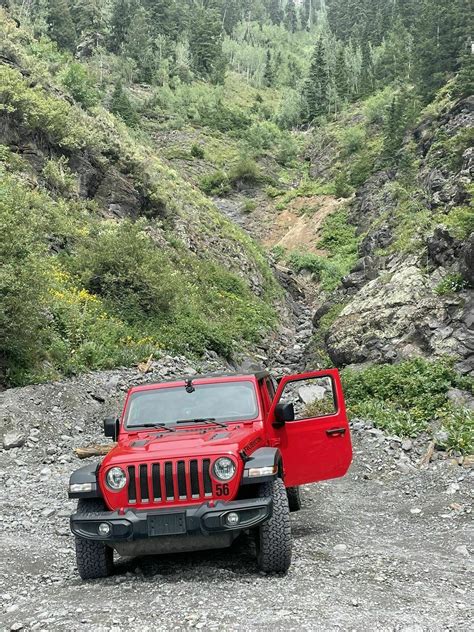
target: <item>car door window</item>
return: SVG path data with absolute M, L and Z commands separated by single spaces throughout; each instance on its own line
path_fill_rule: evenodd
M 292 381 L 286 384 L 281 395 L 280 402 L 285 403 L 292 403 L 295 411 L 295 421 L 337 414 L 337 404 L 333 379 L 329 376 L 315 378 Z

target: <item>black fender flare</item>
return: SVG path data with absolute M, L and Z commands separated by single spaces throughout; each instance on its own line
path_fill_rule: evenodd
M 100 464 L 94 463 L 88 463 L 88 464 L 74 471 L 70 477 L 68 494 L 69 498 L 103 498 L 102 493 L 97 478 Z M 75 489 L 71 486 L 76 486 L 78 485 L 82 485 L 86 488 L 83 491 Z
M 282 456 L 280 450 L 274 447 L 263 447 L 258 449 L 245 459 L 244 468 L 241 483 L 243 485 L 261 483 L 274 480 L 276 477 L 283 478 L 283 469 Z M 271 468 L 273 472 L 269 472 L 261 476 L 255 475 L 250 476 L 250 471 L 262 468 Z

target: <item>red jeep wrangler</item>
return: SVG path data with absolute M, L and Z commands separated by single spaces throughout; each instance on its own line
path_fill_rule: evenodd
M 342 389 L 337 369 L 283 377 L 278 383 L 266 372 L 252 374 L 199 377 L 132 388 L 128 393 L 121 418 L 105 420 L 105 434 L 118 442 L 100 464 L 90 464 L 72 473 L 68 497 L 79 499 L 77 510 L 70 518 L 71 529 L 75 536 L 78 572 L 83 579 L 103 577 L 113 573 L 113 549 L 121 555 L 146 555 L 228 547 L 242 531 L 255 533 L 258 567 L 267 573 L 287 572 L 291 560 L 291 536 L 289 512 L 300 509 L 299 485 L 344 476 L 351 462 L 352 448 Z

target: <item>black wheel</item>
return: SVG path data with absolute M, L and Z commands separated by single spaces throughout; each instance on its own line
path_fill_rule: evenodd
M 77 566 L 80 577 L 85 580 L 101 578 L 109 576 L 113 573 L 113 549 L 98 541 L 83 539 L 76 536 L 75 541 Z M 105 507 L 102 501 L 94 499 L 79 499 L 77 511 L 81 513 L 95 513 L 105 511 Z
M 281 478 L 261 485 L 259 492 L 259 497 L 266 497 L 271 496 L 273 500 L 273 512 L 272 517 L 258 528 L 257 535 L 257 562 L 260 569 L 267 573 L 285 573 L 289 568 L 291 561 L 292 542 L 288 500 L 285 487 Z
M 302 504 L 300 490 L 299 485 L 294 487 L 290 487 L 286 488 L 287 497 L 288 497 L 289 508 L 290 512 L 300 511 Z

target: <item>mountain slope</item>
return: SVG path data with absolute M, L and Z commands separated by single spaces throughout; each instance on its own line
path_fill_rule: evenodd
M 2 273 L 2 363 L 6 382 L 17 383 L 90 368 L 99 368 L 135 361 L 162 348 L 201 353 L 207 348 L 228 356 L 241 341 L 258 341 L 273 320 L 278 288 L 262 252 L 251 239 L 221 215 L 211 201 L 164 163 L 145 139 L 134 138 L 127 127 L 98 105 L 85 111 L 62 91 L 50 70 L 55 65 L 40 44 L 1 11 L 0 16 L 0 105 L 2 116 L 0 131 L 1 159 L 2 260 L 6 263 Z

